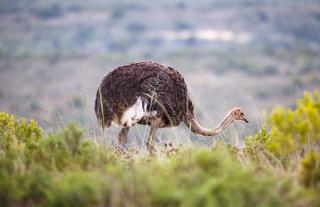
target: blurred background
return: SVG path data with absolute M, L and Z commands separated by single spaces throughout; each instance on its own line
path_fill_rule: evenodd
M 232 106 L 241 106 L 246 112 L 251 124 L 247 125 L 239 123 L 218 138 L 223 139 L 234 137 L 240 142 L 245 136 L 257 131 L 264 119 L 263 112 L 278 104 L 293 106 L 295 99 L 301 96 L 304 90 L 311 90 L 320 87 L 320 0 L 200 0 L 196 1 L 168 0 L 157 1 L 139 0 L 110 0 L 106 1 L 98 0 L 83 1 L 79 0 L 62 1 L 56 0 L 0 0 L 0 110 L 28 118 L 33 118 L 40 122 L 41 127 L 48 131 L 64 126 L 72 120 L 85 128 L 90 136 L 100 137 L 93 107 L 96 91 L 104 76 L 110 71 L 118 66 L 142 60 L 150 60 L 170 66 L 180 71 L 185 78 L 196 107 L 197 115 L 203 125 L 211 127 L 217 124 Z M 181 135 L 190 133 L 182 126 L 177 129 L 162 130 L 164 134 L 168 134 L 178 140 Z M 133 130 L 133 134 L 143 138 L 147 129 L 143 126 L 142 130 Z M 104 134 L 114 136 L 118 128 L 113 127 Z

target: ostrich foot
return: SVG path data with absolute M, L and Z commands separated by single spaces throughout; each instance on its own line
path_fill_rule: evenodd
M 175 155 L 179 150 L 179 148 L 174 146 L 173 145 L 170 141 L 169 143 L 164 143 L 164 147 L 165 147 L 164 151 L 168 156 Z
M 121 156 L 126 156 L 128 153 L 129 152 L 125 149 L 126 148 L 121 145 L 118 145 L 114 147 L 114 149 L 116 153 L 117 154 Z
M 146 141 L 148 142 L 146 143 L 147 149 L 150 155 L 153 157 L 156 155 L 157 151 L 153 142 Z

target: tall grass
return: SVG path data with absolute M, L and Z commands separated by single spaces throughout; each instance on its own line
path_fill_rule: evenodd
M 51 133 L 45 134 L 35 121 L 27 121 L 5 113 L 0 113 L 0 206 L 320 206 L 320 166 L 319 137 L 320 125 L 315 124 L 320 118 L 320 104 L 317 91 L 313 94 L 306 94 L 298 103 L 296 109 L 277 108 L 271 113 L 264 128 L 257 134 L 247 138 L 247 143 L 242 149 L 219 141 L 210 147 L 194 147 L 190 146 L 161 148 L 158 152 L 156 157 L 152 157 L 142 151 L 129 151 L 124 154 L 119 154 L 110 147 L 85 139 L 84 130 L 72 124 L 68 125 L 63 129 Z M 298 127 L 302 122 L 304 127 L 299 132 Z M 294 143 L 293 147 L 287 143 Z

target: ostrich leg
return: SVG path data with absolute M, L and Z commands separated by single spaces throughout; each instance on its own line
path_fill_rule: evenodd
M 154 140 L 157 129 L 155 126 L 151 126 L 150 132 L 148 137 L 146 145 L 148 150 L 149 151 L 151 155 L 153 155 L 155 151 L 154 142 Z
M 155 118 L 152 122 L 150 131 L 147 141 L 146 146 L 147 144 L 147 148 L 151 155 L 154 155 L 155 150 L 154 143 L 155 136 L 156 132 L 160 125 L 161 121 L 161 119 L 157 118 Z
M 127 135 L 129 131 L 130 128 L 129 127 L 127 128 L 122 128 L 118 135 L 118 145 L 122 148 L 123 148 L 127 141 Z

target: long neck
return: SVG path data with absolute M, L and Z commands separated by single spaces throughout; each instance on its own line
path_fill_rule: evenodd
M 229 126 L 234 122 L 230 115 L 230 113 L 227 113 L 227 114 L 220 123 L 215 128 L 211 129 L 206 128 L 201 126 L 198 122 L 194 115 L 193 111 L 191 111 L 186 118 L 186 119 L 184 122 L 188 128 L 190 128 L 193 133 L 198 134 L 205 136 L 213 136 L 219 134 L 225 129 Z

